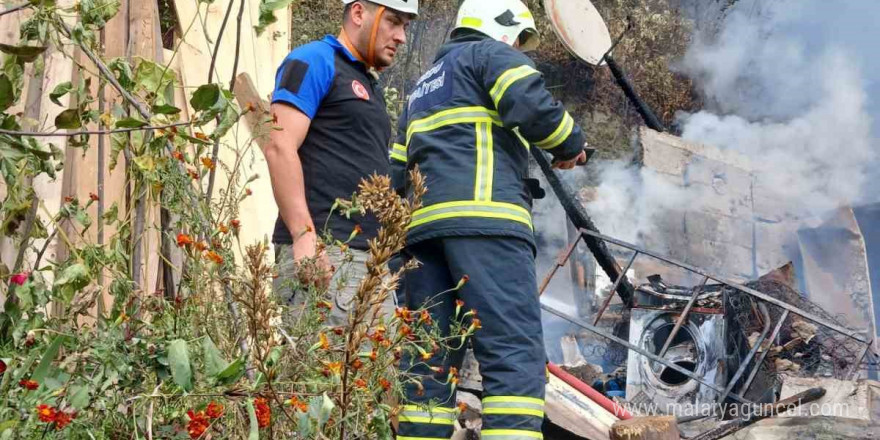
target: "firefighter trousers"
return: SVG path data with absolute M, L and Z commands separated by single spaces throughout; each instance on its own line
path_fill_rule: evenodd
M 449 237 L 429 240 L 407 247 L 407 257 L 419 260 L 420 266 L 406 274 L 403 287 L 406 306 L 414 310 L 427 306 L 443 337 L 448 334 L 458 306 L 456 300 L 463 300 L 460 315 L 474 308 L 482 326 L 472 337 L 474 353 L 479 364 L 483 382 L 482 438 L 489 440 L 530 440 L 542 438 L 541 429 L 544 414 L 545 370 L 546 357 L 543 340 L 540 306 L 536 283 L 534 254 L 530 243 L 517 238 L 503 237 Z M 454 388 L 448 381 L 449 368 L 460 368 L 466 349 L 458 338 L 450 340 L 450 352 L 441 351 L 426 361 L 415 355 L 405 357 L 402 367 L 421 377 L 421 385 L 407 384 L 406 391 L 408 400 L 400 413 L 399 440 L 435 440 L 450 439 L 456 418 Z M 459 289 L 455 289 L 464 277 L 468 279 Z M 464 326 L 471 325 L 469 316 Z

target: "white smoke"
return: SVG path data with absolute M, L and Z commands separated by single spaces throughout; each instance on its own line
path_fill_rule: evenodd
M 683 61 L 684 72 L 694 78 L 709 104 L 708 110 L 680 117 L 684 138 L 739 152 L 749 159 L 760 187 L 778 192 L 775 196 L 803 209 L 802 215 L 819 215 L 837 207 L 876 199 L 877 191 L 870 191 L 870 174 L 877 165 L 879 143 L 872 133 L 872 126 L 878 118 L 872 115 L 871 98 L 880 98 L 877 87 L 880 74 L 875 45 L 880 36 L 876 20 L 880 13 L 880 2 L 856 0 L 830 2 L 823 0 L 774 1 L 742 0 L 728 15 L 718 35 L 711 38 L 698 37 Z M 841 30 L 840 26 L 861 30 L 861 34 Z
M 642 237 L 654 234 L 660 216 L 672 209 L 682 209 L 688 206 L 699 197 L 695 189 L 689 189 L 673 184 L 669 180 L 650 169 L 620 161 L 598 162 L 594 168 L 599 174 L 600 183 L 592 200 L 587 205 L 587 209 L 593 216 L 597 226 L 604 234 L 632 243 L 642 243 Z
M 876 182 L 880 176 L 879 143 L 876 132 L 880 130 L 880 62 L 875 43 L 880 40 L 880 1 L 850 0 L 739 0 L 718 26 L 697 26 L 701 29 L 719 29 L 710 35 L 698 35 L 677 69 L 692 78 L 707 103 L 703 111 L 678 116 L 684 139 L 739 153 L 750 163 L 756 186 L 768 198 L 783 201 L 786 216 L 803 219 L 822 215 L 836 207 L 880 200 Z M 644 236 L 658 231 L 658 223 L 671 211 L 699 210 L 710 203 L 713 194 L 699 186 L 680 186 L 649 170 L 621 162 L 599 164 L 600 184 L 587 208 L 602 232 L 638 244 Z

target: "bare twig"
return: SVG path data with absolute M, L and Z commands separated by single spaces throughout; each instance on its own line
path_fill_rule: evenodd
M 49 236 L 44 243 L 43 247 L 39 251 L 35 260 L 34 266 L 34 270 L 39 270 L 39 266 L 41 262 L 43 256 L 51 243 L 59 232 L 56 228 Z
M 237 17 L 236 30 L 236 39 L 235 54 L 233 62 L 233 67 L 229 87 L 230 92 L 234 92 L 238 67 L 240 59 L 241 38 L 242 30 L 243 16 L 245 9 L 245 1 L 242 0 L 240 6 Z
M 97 240 L 98 246 L 103 247 L 105 242 L 104 231 L 105 224 L 104 219 L 105 208 L 104 203 L 105 196 L 104 189 L 105 178 L 104 174 L 105 162 L 105 137 L 102 135 L 98 135 L 97 150 L 98 163 L 96 181 L 97 179 L 97 185 L 96 189 L 98 197 L 97 208 Z M 104 114 L 106 105 L 105 81 L 99 78 L 98 91 L 98 110 L 100 114 Z M 96 311 L 101 319 L 104 315 L 104 302 L 103 293 L 101 293 L 97 301 Z M 101 50 L 103 56 L 106 39 L 106 30 L 102 28 L 99 34 L 99 41 Z M 104 270 L 99 270 L 97 276 L 97 281 L 99 288 L 103 288 L 104 284 Z
M 13 268 L 13 273 L 20 271 L 23 265 L 26 251 L 28 247 L 27 242 L 33 230 L 36 219 L 36 213 L 39 202 L 39 199 L 35 194 L 26 217 L 24 229 L 22 233 L 22 242 L 19 248 Z M 10 286 L 14 285 L 10 281 Z
M 72 137 L 84 135 L 106 135 L 122 133 L 127 133 L 139 131 L 145 131 L 158 130 L 185 126 L 189 126 L 193 123 L 188 121 L 157 126 L 149 126 L 134 128 L 124 128 L 109 130 L 88 130 L 64 133 L 62 132 L 41 132 L 19 131 L 0 129 L 0 134 L 16 136 L 39 137 Z
M 31 3 L 27 2 L 20 5 L 1 11 L 0 12 L 0 17 L 9 14 L 25 9 L 31 6 Z
M 208 76 L 208 83 L 214 83 L 213 79 L 216 62 L 219 52 L 223 35 L 232 11 L 235 0 L 230 0 L 219 30 L 211 60 Z
M 234 57 L 232 73 L 229 88 L 230 92 L 234 91 L 238 66 L 240 58 L 241 36 L 243 18 L 243 14 L 245 9 L 245 1 L 241 0 L 237 17 L 235 53 Z M 210 204 L 213 194 L 216 178 L 216 168 L 212 168 L 209 172 L 208 186 L 206 192 L 206 202 Z M 216 139 L 213 146 L 211 159 L 213 163 L 217 163 L 219 153 L 220 139 Z M 220 36 L 222 36 L 223 28 L 234 0 L 230 0 L 230 9 L 227 10 L 227 14 L 215 47 L 215 57 L 220 46 Z M 212 67 L 214 61 L 212 59 Z

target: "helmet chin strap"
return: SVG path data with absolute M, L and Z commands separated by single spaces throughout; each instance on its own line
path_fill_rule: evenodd
M 384 6 L 379 6 L 376 15 L 371 31 L 367 54 L 366 58 L 359 52 L 343 28 L 340 34 L 342 44 L 359 60 L 368 66 L 378 70 L 383 70 L 376 66 L 376 61 L 375 46 L 382 17 L 387 8 Z
M 386 10 L 386 6 L 379 6 L 376 15 L 374 22 L 372 26 L 370 39 L 367 58 L 367 63 L 372 67 L 376 68 L 375 57 L 375 46 L 382 17 Z

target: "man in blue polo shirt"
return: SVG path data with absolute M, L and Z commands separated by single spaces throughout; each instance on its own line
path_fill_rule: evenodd
M 408 24 L 418 14 L 418 0 L 343 0 L 346 4 L 342 29 L 338 37 L 330 36 L 297 48 L 288 55 L 278 70 L 271 108 L 278 130 L 273 131 L 264 153 L 268 163 L 274 195 L 280 212 L 273 236 L 279 275 L 275 282 L 276 295 L 291 308 L 291 317 L 297 316 L 306 299 L 292 288 L 298 263 L 305 259 L 316 259 L 328 283 L 332 272 L 335 307 L 329 321 L 329 325 L 343 325 L 347 320 L 349 303 L 364 273 L 369 239 L 375 237 L 379 226 L 377 220 L 371 215 L 346 217 L 330 211 L 338 198 L 350 198 L 362 179 L 375 173 L 389 175 L 388 147 L 392 133 L 382 90 L 378 84 L 376 72 L 392 64 L 399 47 L 405 43 Z M 326 230 L 339 240 L 346 241 L 356 229 L 362 231 L 348 243 L 354 260 L 349 263 L 338 249 L 322 253 L 317 252 L 318 236 Z M 390 298 L 386 307 L 394 307 Z

